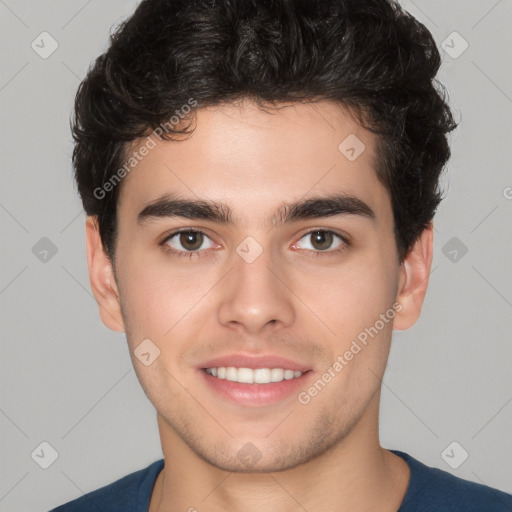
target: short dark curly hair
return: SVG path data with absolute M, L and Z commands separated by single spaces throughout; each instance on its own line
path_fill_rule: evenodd
M 378 159 L 376 173 L 391 196 L 398 256 L 401 263 L 423 230 L 429 226 L 441 198 L 439 176 L 450 155 L 447 134 L 456 127 L 443 86 L 435 79 L 441 60 L 434 40 L 428 29 L 400 7 L 394 0 L 142 0 L 133 15 L 120 25 L 111 37 L 109 49 L 97 59 L 78 89 L 71 127 L 74 139 L 73 164 L 78 190 L 87 214 L 97 216 L 102 244 L 114 264 L 117 224 L 116 207 L 120 186 L 103 187 L 120 170 L 132 144 L 167 122 L 163 139 L 170 140 L 178 134 L 191 133 L 191 122 L 169 125 L 168 120 L 193 98 L 197 108 L 250 98 L 260 105 L 278 105 L 283 102 L 331 100 L 352 110 L 363 127 L 378 135 Z M 193 121 L 195 109 L 190 109 L 188 120 Z

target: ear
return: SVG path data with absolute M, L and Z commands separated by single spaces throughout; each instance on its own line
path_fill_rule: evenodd
M 394 321 L 393 328 L 399 330 L 403 330 L 412 326 L 417 320 L 420 314 L 426 293 L 428 284 L 433 254 L 433 228 L 431 224 L 429 227 L 424 230 L 409 252 L 401 265 L 397 301 L 401 305 L 401 309 L 397 309 L 397 313 Z
M 104 324 L 113 331 L 124 332 L 124 323 L 122 317 L 118 290 L 111 262 L 105 251 L 101 240 L 96 216 L 88 216 L 86 220 L 86 246 L 88 269 L 91 288 L 98 304 L 101 318 Z

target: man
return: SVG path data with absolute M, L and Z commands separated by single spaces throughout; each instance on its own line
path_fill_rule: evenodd
M 146 394 L 156 409 L 164 459 L 55 510 L 59 511 L 258 511 L 399 511 L 512 510 L 512 496 L 426 466 L 403 451 L 382 449 L 378 435 L 379 400 L 393 329 L 406 329 L 417 321 L 426 292 L 432 257 L 432 219 L 440 198 L 438 178 L 449 156 L 447 134 L 456 126 L 435 78 L 441 61 L 428 30 L 390 0 L 255 1 L 145 0 L 113 36 L 109 50 L 97 60 L 78 90 L 73 127 L 75 175 L 86 213 L 87 255 L 91 285 L 105 326 L 126 333 L 134 368 Z

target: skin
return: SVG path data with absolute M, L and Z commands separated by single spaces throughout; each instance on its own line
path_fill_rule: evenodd
M 398 261 L 390 197 L 375 174 L 375 136 L 360 126 L 347 110 L 327 101 L 283 105 L 279 112 L 264 112 L 250 101 L 198 109 L 194 134 L 186 140 L 158 143 L 123 181 L 118 204 L 118 239 L 115 274 L 101 244 L 95 218 L 86 218 L 87 252 L 90 280 L 103 322 L 113 330 L 126 332 L 134 367 L 142 387 L 156 409 L 165 465 L 154 486 L 149 511 L 224 510 L 250 512 L 265 509 L 285 511 L 322 510 L 397 511 L 406 491 L 410 474 L 407 463 L 379 445 L 378 430 L 380 390 L 391 343 L 392 329 L 407 329 L 417 320 L 425 296 L 432 257 L 432 227 L 423 232 L 401 265 Z M 198 377 L 198 365 L 210 358 L 231 353 L 275 354 L 308 364 L 312 370 L 306 389 L 343 355 L 360 332 L 372 325 L 398 301 L 402 309 L 307 405 L 298 403 L 296 393 L 276 405 L 255 407 L 232 404 L 209 389 Z M 276 225 L 273 213 L 286 202 L 335 193 L 349 194 L 363 200 L 375 213 L 374 221 L 361 215 L 341 215 Z M 188 199 L 206 199 L 228 204 L 234 214 L 234 225 L 175 217 L 151 219 L 140 225 L 136 216 L 145 206 L 166 192 Z M 203 229 L 210 237 L 192 258 L 175 256 L 159 244 L 173 231 L 183 228 Z M 313 228 L 347 235 L 351 243 L 346 246 L 335 237 L 331 248 L 319 251 L 307 232 Z M 263 253 L 250 265 L 236 253 L 237 245 L 250 235 L 261 245 Z M 150 366 L 143 365 L 132 353 L 146 337 L 159 347 L 160 355 Z M 352 163 L 337 148 L 349 134 L 355 134 L 367 149 Z M 241 460 L 236 453 L 251 442 L 262 456 L 256 461 Z M 171 247 L 186 251 L 176 236 Z

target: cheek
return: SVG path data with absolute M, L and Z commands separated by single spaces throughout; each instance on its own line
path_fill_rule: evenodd
M 323 341 L 329 352 L 329 359 L 322 370 L 330 375 L 325 375 L 325 379 L 332 379 L 332 384 L 328 384 L 330 391 L 326 393 L 316 402 L 318 407 L 327 406 L 331 400 L 342 410 L 349 411 L 361 410 L 379 388 L 381 378 L 384 373 L 391 343 L 393 320 L 396 312 L 393 306 L 395 302 L 396 276 L 377 259 L 372 265 L 362 259 L 320 279 L 309 276 L 302 291 L 297 294 L 308 298 L 305 302 L 319 318 L 304 309 L 304 317 L 309 333 L 315 329 L 324 333 Z M 306 289 L 312 290 L 306 295 Z M 318 377 L 322 379 L 322 371 Z
M 303 274 L 294 277 L 292 282 L 300 283 L 297 292 L 311 312 L 303 311 L 311 317 L 311 322 L 318 322 L 322 320 L 325 325 L 338 340 L 346 340 L 355 336 L 361 331 L 373 325 L 379 318 L 381 314 L 385 314 L 392 306 L 395 301 L 397 287 L 398 271 L 380 258 L 373 258 L 362 255 L 354 258 L 349 262 L 327 272 Z M 312 312 L 316 313 L 317 317 Z
M 178 268 L 178 265 L 166 261 L 165 256 L 150 259 L 135 255 L 133 257 L 125 258 L 119 272 L 122 278 L 120 290 L 123 307 L 123 314 L 127 329 L 134 343 L 141 339 L 148 338 L 162 341 L 171 337 L 176 326 L 187 323 L 203 309 L 204 299 L 212 288 L 216 281 L 214 273 L 203 271 L 191 271 L 191 268 Z

